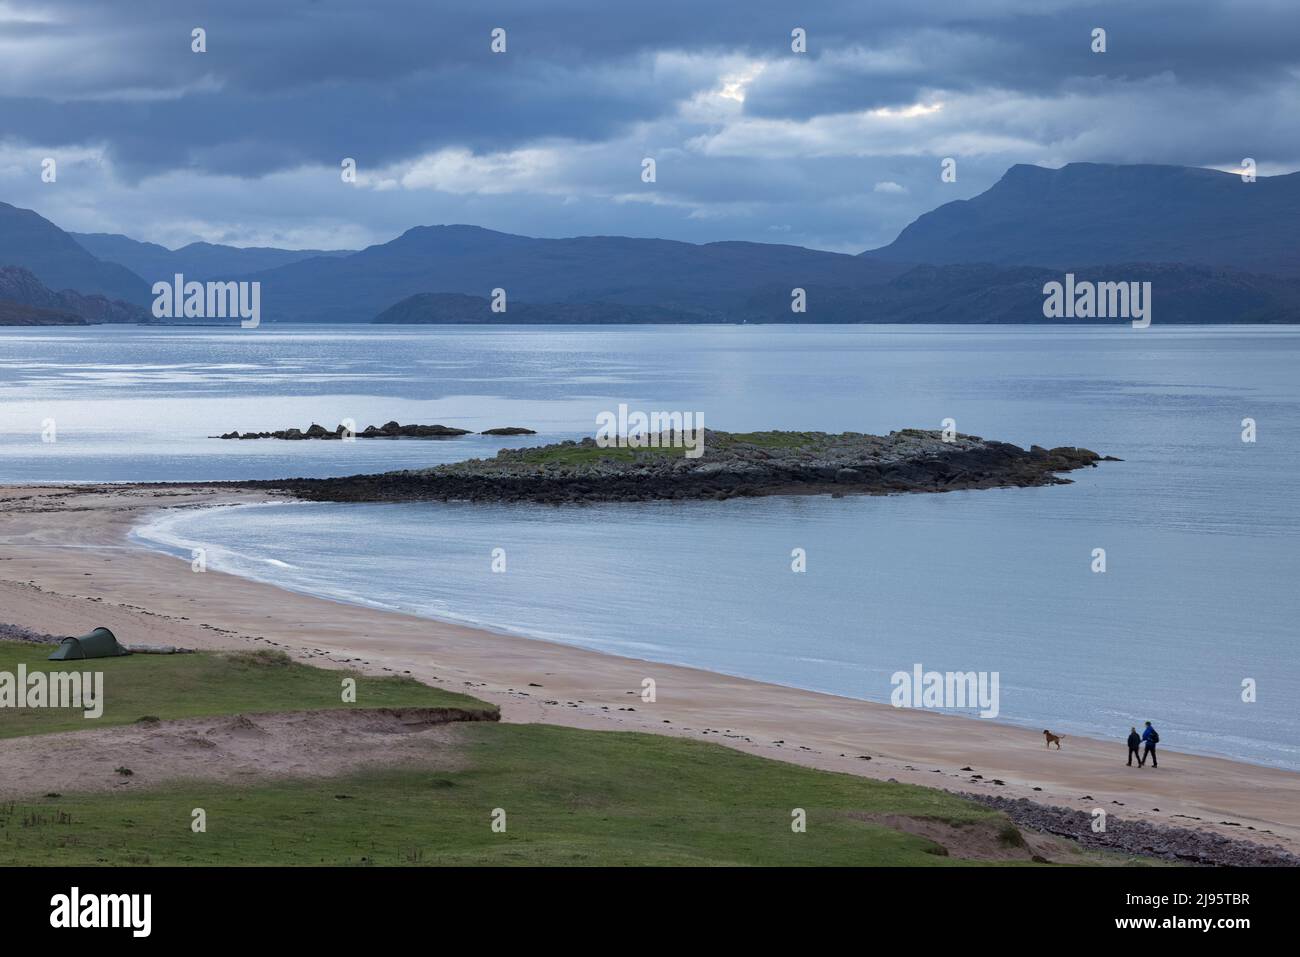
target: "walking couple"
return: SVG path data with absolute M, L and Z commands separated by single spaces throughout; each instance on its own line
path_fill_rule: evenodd
M 1138 766 L 1143 767 L 1146 760 L 1149 756 L 1153 768 L 1158 767 L 1156 755 L 1156 746 L 1159 741 L 1159 736 L 1150 721 L 1146 721 L 1144 730 L 1139 737 L 1136 727 L 1132 727 L 1127 740 L 1128 748 L 1128 766 L 1132 766 L 1134 757 L 1138 758 Z M 1145 745 L 1143 752 L 1139 755 L 1139 746 Z

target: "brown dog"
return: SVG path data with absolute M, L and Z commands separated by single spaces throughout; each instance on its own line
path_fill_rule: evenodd
M 1046 747 L 1050 748 L 1050 747 L 1054 742 L 1058 750 L 1060 750 L 1062 737 L 1064 736 L 1056 735 L 1045 729 L 1043 732 L 1046 740 Z

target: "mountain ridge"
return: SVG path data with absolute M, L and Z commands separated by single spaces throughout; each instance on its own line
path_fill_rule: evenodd
M 97 294 L 138 304 L 147 302 L 148 288 L 143 279 L 121 265 L 102 261 L 86 250 L 66 232 L 34 211 L 0 202 L 0 266 L 24 267 L 51 289 L 73 289 L 85 295 Z
M 704 316 L 734 307 L 758 285 L 779 275 L 788 279 L 791 288 L 830 284 L 857 288 L 883 281 L 904 271 L 900 265 L 788 245 L 730 242 L 699 245 L 672 240 L 619 237 L 532 238 L 463 225 L 414 227 L 388 243 L 378 244 L 337 260 L 307 260 L 261 273 L 263 314 L 278 320 L 368 321 L 385 308 L 419 293 L 446 293 L 489 296 L 496 287 L 505 289 L 510 299 L 537 303 L 602 302 L 625 306 L 660 307 Z
M 152 322 L 152 317 L 139 305 L 121 300 L 111 299 L 100 294 L 85 295 L 74 290 L 53 291 L 31 271 L 23 267 L 0 265 L 0 301 L 27 309 L 34 309 L 44 313 L 41 324 L 66 324 Z M 58 316 L 73 317 L 81 322 L 59 323 Z M 11 317 L 23 315 L 20 310 L 10 310 Z M 30 324 L 25 322 L 6 322 L 0 318 L 0 324 Z
M 1070 163 L 1056 170 L 1022 163 L 1011 167 L 992 187 L 972 198 L 946 203 L 916 218 L 891 244 L 860 254 L 865 258 L 941 265 L 968 262 L 1065 268 L 1131 261 L 1195 264 L 1272 275 L 1300 276 L 1300 173 L 1257 178 L 1254 183 L 1243 183 L 1241 175 L 1203 168 L 1141 164 Z
M 129 261 L 165 280 L 180 272 L 189 280 L 260 281 L 262 316 L 268 322 L 370 322 L 387 313 L 386 322 L 478 321 L 478 303 L 503 288 L 520 321 L 547 322 L 776 322 L 917 321 L 951 321 L 955 309 L 973 310 L 975 321 L 1038 321 L 1022 269 L 1086 272 L 1108 282 L 1125 278 L 1105 271 L 1123 269 L 1162 284 L 1167 321 L 1299 321 L 1291 281 L 1300 279 L 1300 172 L 1243 183 L 1237 174 L 1195 167 L 1074 163 L 1056 169 L 1017 163 L 986 191 L 923 213 L 886 246 L 853 255 L 788 245 L 729 240 L 698 244 L 678 240 L 599 235 L 552 239 L 524 236 L 467 224 L 414 225 L 391 240 L 354 251 L 244 249 L 195 242 L 176 251 L 116 234 L 68 234 L 35 213 L 0 203 L 0 264 L 27 268 L 45 285 L 147 305 L 149 284 L 135 271 L 93 255 L 94 250 Z M 805 314 L 789 309 L 795 289 L 803 289 L 810 307 Z
M 199 241 L 190 243 L 173 250 L 156 243 L 138 241 L 122 234 L 69 232 L 70 236 L 90 253 L 103 261 L 119 264 L 146 280 L 149 285 L 158 280 L 170 281 L 176 273 L 184 274 L 187 278 L 202 281 L 222 278 L 233 273 L 243 274 L 259 272 L 311 258 L 335 258 L 352 254 L 355 250 L 291 250 L 274 247 L 238 247 Z

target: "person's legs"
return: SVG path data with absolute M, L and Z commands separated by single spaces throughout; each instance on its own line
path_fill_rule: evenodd
M 1149 757 L 1151 759 L 1153 768 L 1158 767 L 1155 752 L 1155 747 L 1149 740 L 1145 745 L 1145 749 L 1142 757 L 1140 760 L 1140 766 L 1145 763 L 1145 759 Z
M 1141 756 L 1137 748 L 1131 746 L 1128 750 L 1128 766 L 1132 766 L 1134 757 L 1138 758 L 1139 766 L 1141 766 Z

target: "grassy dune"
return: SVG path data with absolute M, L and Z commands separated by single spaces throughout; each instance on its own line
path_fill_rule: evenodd
M 146 715 L 166 720 L 260 711 L 313 710 L 354 706 L 342 702 L 341 683 L 346 676 L 357 680 L 356 707 L 442 707 L 489 708 L 483 702 L 400 677 L 369 677 L 349 671 L 326 670 L 298 664 L 279 651 L 267 651 L 227 654 L 139 655 L 83 661 L 46 661 L 55 646 L 5 641 L 0 643 L 0 672 L 16 673 L 20 662 L 30 671 L 104 672 L 104 713 L 99 719 L 87 720 L 80 711 L 44 708 L 0 709 L 0 738 L 89 729 L 131 723 Z
M 0 854 L 13 864 L 266 865 L 937 865 L 970 863 L 938 855 L 932 842 L 860 819 L 865 814 L 910 814 L 963 823 L 993 822 L 1012 842 L 1019 838 L 1001 816 L 938 791 L 825 773 L 752 757 L 715 745 L 643 734 L 581 731 L 548 726 L 477 724 L 455 728 L 456 746 L 468 763 L 461 772 L 397 770 L 316 781 L 280 781 L 249 787 L 186 784 L 105 795 L 64 795 L 0 805 Z M 200 806 L 207 814 L 207 833 L 190 832 L 191 811 Z M 793 808 L 807 811 L 807 833 L 791 831 Z M 506 832 L 493 832 L 490 817 L 496 808 L 505 809 Z
M 250 784 L 179 782 L 151 788 L 135 783 L 110 792 L 53 794 L 0 804 L 0 859 L 11 864 L 62 865 L 669 865 L 963 865 L 932 841 L 881 825 L 882 815 L 906 815 L 983 831 L 996 844 L 1019 845 L 1021 836 L 1002 815 L 936 790 L 813 770 L 739 753 L 720 745 L 631 732 L 597 732 L 548 726 L 477 723 L 448 726 L 441 768 L 402 767 L 322 779 L 261 778 Z M 145 714 L 166 718 L 338 707 L 340 673 L 308 667 L 275 655 L 196 654 L 86 662 L 107 671 L 106 716 L 95 723 L 67 713 L 0 711 L 0 735 L 45 734 L 134 721 Z M 401 679 L 358 678 L 358 707 L 485 707 L 482 702 Z M 0 644 L 0 670 L 13 670 L 19 661 L 42 666 L 48 647 Z M 191 832 L 192 809 L 206 811 L 207 832 Z M 806 811 L 806 833 L 792 832 L 792 810 Z M 496 808 L 505 810 L 504 834 L 490 826 Z M 1097 856 L 1079 854 L 1079 863 L 1094 863 Z

